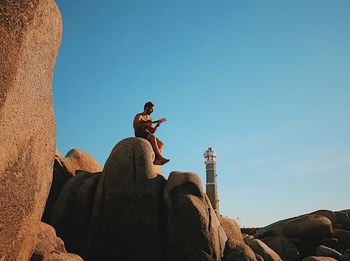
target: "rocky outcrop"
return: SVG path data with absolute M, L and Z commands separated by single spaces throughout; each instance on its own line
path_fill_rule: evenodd
M 261 260 L 260 258 L 256 258 L 256 256 L 252 249 L 250 248 L 244 243 L 240 241 L 234 240 L 227 240 L 224 252 L 224 256 L 222 260 L 223 261 L 254 261 Z
M 242 234 L 239 226 L 235 220 L 225 217 L 219 217 L 219 220 L 221 225 L 225 232 L 229 240 L 235 240 L 237 241 L 244 242 Z
M 49 222 L 56 229 L 58 236 L 64 240 L 67 250 L 77 254 L 85 258 L 86 252 L 90 221 L 97 185 L 101 173 L 90 173 L 82 171 L 68 180 L 64 186 L 57 200 L 53 206 L 51 216 Z
M 276 236 L 283 236 L 291 238 L 306 239 L 314 239 L 328 237 L 332 234 L 333 230 L 332 224 L 330 220 L 326 217 L 321 215 L 313 214 L 309 214 L 281 221 L 278 222 L 261 229 L 257 233 L 257 237 L 261 237 L 260 238 L 273 235 Z
M 257 254 L 263 258 L 263 260 L 268 261 L 280 261 L 282 260 L 279 255 L 265 244 L 265 243 L 258 239 L 247 239 L 247 245 L 253 250 L 255 254 Z
M 334 232 L 333 236 L 338 239 L 339 244 L 340 246 L 343 250 L 350 249 L 350 231 L 341 229 L 335 229 Z
M 53 0 L 35 0 L 31 1 L 9 0 L 1 0 L 0 5 L 0 145 L 0 188 L 1 200 L 0 223 L 0 260 L 28 260 L 34 249 L 38 223 L 41 217 L 49 190 L 55 149 L 55 120 L 52 99 L 52 85 L 53 69 L 61 39 L 62 27 L 61 15 Z
M 149 142 L 140 138 L 128 138 L 118 143 L 112 151 L 106 163 L 98 183 L 89 235 L 88 251 L 87 260 L 91 261 L 104 260 L 163 260 L 164 255 L 163 238 L 164 219 L 161 198 L 163 189 L 165 185 L 165 180 L 163 176 L 157 174 L 153 164 L 153 151 Z
M 73 149 L 68 152 L 66 157 L 62 157 L 60 152 L 56 148 L 54 165 L 53 172 L 53 179 L 48 198 L 46 204 L 44 213 L 42 219 L 45 223 L 50 223 L 51 215 L 51 211 L 53 206 L 57 200 L 63 187 L 67 181 L 78 173 L 82 171 L 89 173 L 98 173 L 102 171 L 102 167 L 100 165 L 97 160 L 87 153 L 78 149 Z
M 194 261 L 199 260 L 219 260 L 223 257 L 227 238 L 223 229 L 220 224 L 215 212 L 212 207 L 208 197 L 204 194 L 200 178 L 195 173 L 179 172 L 172 172 L 169 176 L 164 192 L 164 201 L 166 206 L 167 222 L 167 247 L 166 245 L 167 260 L 190 260 Z
M 60 238 L 56 236 L 56 233 L 54 228 L 42 222 L 40 222 L 38 227 L 38 231 L 35 249 L 31 258 L 30 261 L 84 261 L 80 257 L 74 254 L 68 253 L 65 248 L 64 243 Z
M 295 261 L 299 261 L 300 259 L 300 255 L 298 250 L 296 247 L 289 238 L 282 236 L 276 236 L 278 237 L 273 237 L 263 238 L 262 241 L 278 254 L 281 258 L 282 260 Z
M 321 245 L 317 248 L 316 252 L 316 256 L 320 256 L 331 257 L 337 259 L 338 261 L 341 256 L 341 253 L 331 248 Z
M 329 210 L 319 210 L 314 212 L 297 217 L 283 220 L 257 230 L 253 237 L 260 239 L 264 242 L 279 254 L 283 260 L 299 260 L 311 256 L 311 258 L 322 256 L 322 258 L 335 258 L 340 260 L 342 255 L 350 246 L 350 231 L 344 228 L 348 228 L 348 214 L 346 210 L 334 212 Z M 340 227 L 343 229 L 332 229 L 335 227 Z
M 75 176 L 78 172 L 83 171 L 94 173 L 101 172 L 103 168 L 97 161 L 96 159 L 87 153 L 83 151 L 76 148 L 71 150 L 67 153 L 66 157 L 58 157 L 59 160 L 66 170 L 70 175 Z

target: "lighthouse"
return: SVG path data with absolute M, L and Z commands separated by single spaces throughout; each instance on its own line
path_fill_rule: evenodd
M 213 208 L 218 215 L 219 213 L 219 203 L 217 190 L 216 177 L 216 155 L 214 150 L 210 147 L 205 151 L 204 155 L 206 168 L 206 193 L 211 203 Z

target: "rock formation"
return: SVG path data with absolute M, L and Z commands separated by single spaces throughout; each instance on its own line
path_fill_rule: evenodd
M 223 256 L 227 239 L 225 232 L 221 226 L 208 198 L 203 191 L 201 181 L 197 175 L 193 173 L 173 172 L 170 175 L 164 190 L 164 200 L 166 207 L 167 221 L 166 246 L 167 260 L 171 261 L 182 260 L 220 260 Z
M 162 192 L 165 184 L 165 180 L 163 176 L 157 174 L 154 168 L 153 161 L 154 156 L 152 148 L 149 142 L 140 138 L 130 138 L 122 141 L 117 144 L 112 151 L 105 165 L 98 184 L 95 199 L 91 225 L 89 233 L 89 240 L 87 260 L 93 261 L 104 260 L 163 260 L 164 253 L 163 248 L 163 226 L 164 219 L 161 200 Z
M 45 209 L 42 220 L 47 223 L 51 223 L 51 210 L 53 206 L 57 200 L 63 187 L 67 181 L 78 173 L 82 171 L 89 173 L 98 173 L 102 171 L 102 167 L 97 161 L 97 160 L 87 153 L 81 150 L 77 149 L 72 149 L 67 153 L 66 157 L 62 157 L 60 152 L 56 148 L 53 175 L 53 179 L 48 198 L 46 204 Z
M 0 145 L 0 190 L 1 200 L 0 223 L 0 260 L 29 260 L 34 248 L 38 224 L 42 214 L 50 186 L 52 169 L 55 150 L 55 120 L 52 99 L 52 86 L 53 69 L 61 39 L 62 27 L 61 15 L 53 0 L 34 0 L 30 1 L 14 0 L 1 0 L 0 5 Z
M 58 236 L 64 240 L 66 248 L 69 252 L 73 252 L 85 258 L 91 216 L 97 184 L 101 173 L 90 173 L 83 171 L 81 171 L 73 177 L 68 180 L 64 186 L 58 198 L 52 208 L 51 214 L 49 222 L 56 229 Z
M 293 261 L 302 259 L 307 260 L 334 260 L 332 259 L 343 260 L 346 252 L 350 247 L 350 231 L 344 228 L 349 228 L 348 224 L 348 210 L 335 212 L 328 210 L 320 210 L 312 213 L 280 221 L 260 229 L 257 229 L 253 237 L 261 240 L 278 254 L 284 260 L 289 260 Z
M 75 149 L 70 150 L 65 157 L 58 157 L 58 159 L 70 175 L 75 176 L 78 172 L 82 170 L 85 171 L 92 173 L 101 172 L 103 168 L 97 161 L 97 160 L 87 153 L 81 150 L 75 148 Z
M 64 245 L 64 242 L 58 237 L 56 235 L 54 228 L 44 223 L 40 222 L 38 228 L 37 240 L 35 247 L 34 252 L 30 260 L 31 261 L 84 261 L 80 257 L 74 254 L 68 253 L 67 252 Z

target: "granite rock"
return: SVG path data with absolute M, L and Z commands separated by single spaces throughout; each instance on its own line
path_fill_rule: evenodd
M 0 132 L 0 189 L 1 201 L 0 224 L 0 260 L 10 261 L 15 260 L 21 261 L 29 259 L 34 249 L 38 226 L 48 194 L 52 177 L 52 171 L 55 149 L 55 133 L 56 127 L 52 97 L 52 87 L 53 69 L 61 40 L 62 28 L 61 15 L 54 0 L 34 0 L 30 1 L 14 0 L 1 0 L 0 5 Z

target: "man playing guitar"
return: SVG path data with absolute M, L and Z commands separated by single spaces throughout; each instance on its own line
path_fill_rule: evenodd
M 166 159 L 161 155 L 164 144 L 157 138 L 156 138 L 154 134 L 159 126 L 166 121 L 166 117 L 156 121 L 152 121 L 151 115 L 154 109 L 154 104 L 151 102 L 147 102 L 144 106 L 144 110 L 142 113 L 138 113 L 134 118 L 133 127 L 135 131 L 135 137 L 138 137 L 146 139 L 151 143 L 155 156 L 154 165 L 162 165 L 170 161 Z M 154 126 L 154 122 L 156 125 Z

